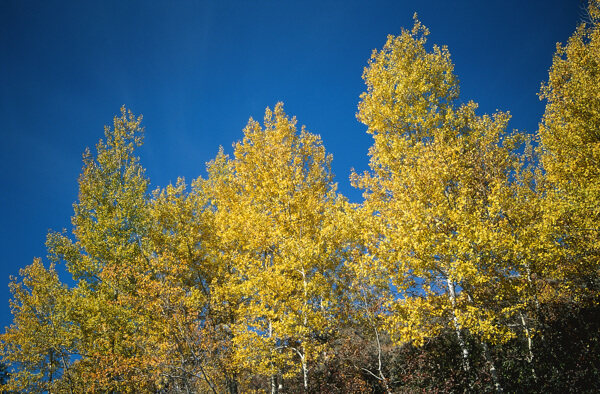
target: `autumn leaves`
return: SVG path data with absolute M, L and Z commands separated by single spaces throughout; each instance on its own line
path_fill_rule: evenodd
M 208 176 L 187 184 L 182 180 L 150 194 L 146 175 L 134 151 L 142 142 L 141 119 L 123 109 L 96 148 L 96 156 L 86 151 L 73 220 L 73 238 L 64 233 L 49 233 L 47 245 L 53 264 L 63 264 L 72 276 L 69 287 L 60 281 L 53 265 L 46 269 L 39 260 L 21 271 L 22 281 L 12 280 L 14 322 L 2 337 L 2 358 L 14 370 L 6 389 L 20 391 L 211 392 L 324 388 L 325 370 L 335 363 L 351 369 L 355 375 L 341 375 L 340 391 L 345 379 L 355 387 L 377 387 L 389 392 L 394 388 L 383 347 L 419 346 L 450 332 L 458 346 L 464 376 L 472 376 L 474 346 L 483 356 L 495 390 L 503 390 L 491 348 L 521 337 L 528 344 L 524 352 L 532 379 L 536 379 L 534 351 L 540 304 L 556 296 L 576 303 L 598 292 L 597 207 L 600 196 L 597 170 L 600 122 L 598 95 L 600 47 L 597 4 L 592 2 L 590 23 L 579 28 L 564 47 L 560 47 L 541 96 L 549 102 L 537 136 L 507 131 L 509 113 L 478 115 L 476 103 L 459 101 L 459 87 L 447 47 L 426 48 L 428 31 L 416 18 L 413 29 L 389 38 L 382 50 L 374 52 L 363 75 L 368 90 L 362 94 L 357 116 L 375 140 L 369 151 L 370 171 L 350 175 L 354 186 L 365 191 L 362 204 L 350 204 L 336 189 L 330 167 L 331 161 L 318 135 L 309 132 L 284 112 L 282 103 L 266 111 L 263 123 L 250 120 L 231 157 L 221 150 L 208 165 Z M 373 345 L 375 364 L 345 357 L 344 342 L 351 331 Z

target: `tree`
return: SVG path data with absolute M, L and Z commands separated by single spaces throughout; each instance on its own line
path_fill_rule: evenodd
M 14 319 L 12 324 L 0 338 L 2 345 L 0 352 L 3 360 L 12 371 L 2 386 L 3 390 L 23 392 L 61 391 L 66 392 L 74 392 L 77 386 L 76 377 L 72 371 L 75 358 L 80 355 L 78 347 L 80 334 L 78 326 L 71 324 L 74 313 L 73 296 L 72 291 L 59 281 L 57 273 L 52 265 L 47 270 L 37 258 L 33 263 L 20 271 L 22 281 L 18 282 L 16 278 L 11 278 L 10 288 L 12 293 L 11 308 Z
M 326 154 L 319 137 L 302 129 L 298 134 L 295 118 L 288 118 L 279 102 L 273 112 L 267 108 L 263 127 L 251 119 L 244 131 L 244 139 L 235 145 L 234 158 L 230 159 L 220 155 L 212 166 L 214 174 L 227 174 L 221 177 L 222 183 L 215 189 L 216 225 L 228 260 L 233 261 L 233 275 L 222 297 L 229 300 L 233 293 L 238 297 L 233 339 L 240 368 L 271 376 L 272 391 L 277 391 L 277 375 L 294 376 L 300 371 L 304 388 L 308 387 L 310 365 L 325 349 L 326 339 L 336 327 L 336 298 L 343 293 L 337 278 L 337 271 L 342 269 L 342 241 L 338 235 L 336 219 L 342 211 L 345 202 L 336 193 L 330 169 L 331 156 Z
M 120 117 L 115 117 L 113 127 L 105 127 L 105 140 L 100 140 L 96 147 L 98 153 L 95 158 L 87 149 L 84 155 L 84 168 L 79 180 L 79 201 L 74 204 L 73 229 L 74 241 L 63 233 L 50 233 L 47 242 L 49 254 L 55 262 L 64 262 L 77 284 L 74 294 L 74 303 L 77 307 L 77 314 L 73 316 L 73 323 L 80 328 L 79 351 L 86 356 L 77 362 L 78 371 L 89 388 L 96 390 L 132 390 L 149 386 L 155 379 L 148 379 L 144 374 L 152 375 L 152 369 L 144 349 L 139 348 L 137 338 L 145 333 L 149 317 L 142 302 L 136 302 L 136 292 L 140 276 L 148 270 L 149 254 L 147 249 L 148 211 L 147 179 L 134 151 L 142 142 L 141 117 L 137 118 L 122 108 Z
M 550 268 L 547 273 L 552 279 L 561 282 L 559 294 L 569 294 L 574 297 L 589 290 L 598 291 L 598 264 L 600 257 L 597 245 L 600 217 L 600 110 L 600 2 L 591 0 L 588 9 L 589 21 L 580 24 L 565 46 L 558 44 L 547 82 L 541 85 L 540 98 L 547 101 L 546 109 L 539 129 L 541 159 L 548 191 L 544 201 L 545 222 L 548 228 L 549 246 L 553 253 L 548 262 Z
M 511 178 L 520 167 L 514 151 L 520 139 L 518 135 L 512 136 L 505 131 L 509 117 L 507 113 L 477 116 L 475 103 L 459 104 L 459 86 L 447 48 L 434 46 L 432 52 L 426 49 L 427 29 L 415 18 L 414 28 L 396 37 L 389 36 L 383 50 L 374 52 L 363 75 L 368 90 L 362 96 L 357 117 L 374 137 L 374 144 L 369 151 L 371 172 L 353 176 L 354 184 L 366 190 L 364 207 L 376 217 L 370 252 L 386 269 L 392 284 L 389 291 L 387 324 L 393 339 L 399 343 L 411 342 L 421 344 L 450 327 L 454 329 L 463 354 L 463 369 L 469 371 L 469 352 L 465 334 L 470 333 L 481 340 L 482 345 L 506 341 L 514 335 L 506 324 L 515 312 L 514 307 L 504 299 L 516 290 L 509 279 L 511 271 L 519 271 L 519 266 L 507 258 L 501 241 L 502 227 L 506 221 L 505 213 L 512 200 Z M 495 372 L 494 364 L 489 364 L 493 376 Z
M 179 179 L 175 186 L 169 185 L 165 189 L 155 191 L 149 207 L 149 213 L 152 225 L 149 233 L 151 254 L 149 271 L 138 284 L 138 297 L 152 316 L 149 330 L 141 340 L 145 340 L 145 347 L 151 349 L 160 375 L 160 388 L 178 391 L 223 391 L 227 388 L 231 392 L 236 392 L 231 369 L 228 365 L 230 361 L 227 335 L 223 329 L 223 318 L 212 307 L 214 288 L 223 285 L 223 271 L 214 230 L 214 213 L 210 208 L 205 180 L 199 178 L 192 183 L 192 188 L 188 191 L 183 179 Z

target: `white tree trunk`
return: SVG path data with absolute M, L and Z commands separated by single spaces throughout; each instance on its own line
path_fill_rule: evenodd
M 528 353 L 527 360 L 529 365 L 530 365 L 532 376 L 537 381 L 537 377 L 533 361 L 534 357 L 533 350 L 533 339 L 525 318 L 521 310 L 519 313 L 527 341 L 528 349 Z
M 484 356 L 489 365 L 490 374 L 491 374 L 494 385 L 496 392 L 503 392 L 502 386 L 500 385 L 499 380 L 497 375 L 497 371 L 494 363 L 489 352 L 487 344 L 483 341 L 482 344 L 484 352 Z
M 449 293 L 449 297 L 451 302 L 452 308 L 453 322 L 459 345 L 462 351 L 462 364 L 464 372 L 469 372 L 470 368 L 469 359 L 469 352 L 465 342 L 462 334 L 460 325 L 455 311 L 456 299 L 455 288 L 454 284 L 448 276 L 447 282 Z
M 308 289 L 306 275 L 304 267 L 302 267 L 303 286 L 304 294 L 304 300 L 303 321 L 304 327 L 307 328 L 308 322 L 307 316 L 308 300 Z M 304 344 L 302 346 L 302 353 L 300 354 L 302 366 L 304 389 L 307 390 L 308 388 L 308 369 L 306 359 L 306 352 Z
M 270 377 L 271 394 L 277 394 L 278 392 L 277 379 L 277 375 L 273 373 Z M 269 319 L 268 328 L 268 337 L 271 338 L 273 334 L 272 329 L 272 324 L 270 320 Z

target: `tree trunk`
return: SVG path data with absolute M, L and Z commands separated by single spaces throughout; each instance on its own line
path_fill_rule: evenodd
M 302 366 L 303 378 L 304 390 L 307 391 L 308 389 L 308 370 L 305 355 L 305 353 L 303 358 L 302 356 Z
M 532 376 L 535 382 L 537 381 L 537 377 L 534 364 L 533 363 L 534 356 L 533 351 L 533 339 L 525 318 L 521 310 L 519 313 L 521 321 L 527 341 L 528 348 L 528 352 L 527 361 L 530 367 Z
M 502 386 L 500 384 L 494 362 L 490 354 L 489 355 L 489 350 L 487 344 L 483 341 L 482 344 L 484 352 L 484 358 L 485 358 L 489 365 L 490 374 L 492 378 L 496 392 L 503 392 Z
M 375 330 L 377 346 L 378 356 L 378 371 L 380 379 L 383 384 L 387 394 L 391 394 L 392 393 L 390 389 L 388 384 L 388 380 L 386 378 L 383 373 L 382 362 L 381 345 L 378 330 L 376 326 L 375 325 Z
M 455 288 L 454 284 L 448 276 L 447 281 L 449 295 L 452 307 L 453 322 L 458 341 L 462 352 L 462 367 L 465 372 L 470 372 L 469 356 L 469 352 L 463 337 L 458 319 L 456 315 L 455 309 L 456 301 Z
M 274 372 L 270 377 L 270 380 L 271 394 L 277 394 L 278 392 L 277 380 L 277 376 Z M 271 338 L 273 334 L 272 324 L 270 320 L 269 319 L 268 328 L 268 337 Z
M 277 376 L 276 374 L 272 374 L 270 378 L 271 390 L 271 394 L 277 394 L 278 392 L 278 388 L 279 388 L 277 384 Z
M 308 302 L 308 294 L 306 273 L 304 267 L 302 267 L 303 286 L 304 294 L 303 323 L 305 328 L 308 328 L 307 314 Z M 308 389 L 308 369 L 306 359 L 306 351 L 303 343 L 302 348 L 302 354 L 300 355 L 301 359 L 302 367 L 303 378 L 304 390 L 307 391 Z

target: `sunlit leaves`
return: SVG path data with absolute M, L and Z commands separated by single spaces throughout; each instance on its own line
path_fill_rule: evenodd
M 430 387 L 472 391 L 485 386 L 485 377 L 474 377 L 485 363 L 497 391 L 500 387 L 490 350 L 509 349 L 527 364 L 526 381 L 536 382 L 536 343 L 547 343 L 543 312 L 569 303 L 586 312 L 584 301 L 597 300 L 600 136 L 600 47 L 598 2 L 592 0 L 587 23 L 580 26 L 564 46 L 559 45 L 549 77 L 539 95 L 548 102 L 539 132 L 539 147 L 521 132 L 508 132 L 509 113 L 480 115 L 476 103 L 460 101 L 458 80 L 447 48 L 427 45 L 428 30 L 416 18 L 413 29 L 388 38 L 384 48 L 374 51 L 363 74 L 366 85 L 357 116 L 373 137 L 369 171 L 351 176 L 353 184 L 364 191 L 364 202 L 352 205 L 338 193 L 331 169 L 332 160 L 319 136 L 297 126 L 296 119 L 286 114 L 281 103 L 266 111 L 263 123 L 250 119 L 230 156 L 222 148 L 207 166 L 207 176 L 186 184 L 183 179 L 152 192 L 135 150 L 142 144 L 141 120 L 123 108 L 93 152 L 86 150 L 70 234 L 66 231 L 49 233 L 46 246 L 52 263 L 47 269 L 39 259 L 21 271 L 21 279 L 11 279 L 13 323 L 1 337 L 0 354 L 11 375 L 5 390 L 44 392 L 240 392 L 279 387 L 317 391 L 386 390 Z M 461 360 L 462 381 L 453 386 L 455 375 L 421 384 L 418 377 L 393 375 L 407 371 L 455 371 L 454 366 L 417 366 L 430 360 Z M 65 264 L 69 286 L 60 281 L 55 265 Z M 391 360 L 393 354 L 404 354 L 405 361 Z M 452 348 L 457 356 L 439 355 Z
M 253 368 L 266 374 L 287 373 L 296 374 L 299 368 L 290 369 L 294 365 L 304 366 L 318 355 L 322 346 L 315 337 L 326 336 L 336 320 L 331 309 L 334 281 L 342 260 L 340 253 L 343 241 L 336 230 L 336 218 L 345 202 L 336 194 L 330 169 L 331 156 L 327 155 L 318 136 L 304 130 L 297 131 L 295 118 L 290 118 L 284 113 L 282 104 L 278 104 L 273 111 L 266 109 L 264 127 L 252 119 L 244 130 L 244 138 L 234 146 L 234 156 L 231 160 L 221 153 L 210 166 L 208 182 L 215 184 L 213 200 L 216 211 L 216 223 L 223 250 L 231 263 L 231 278 L 225 286 L 218 290 L 225 299 L 241 298 L 233 303 L 237 318 L 234 331 L 234 343 L 237 350 L 236 359 L 241 368 Z
M 47 270 L 37 258 L 31 265 L 21 270 L 22 281 L 18 282 L 14 277 L 10 285 L 13 296 L 11 303 L 11 310 L 14 317 L 13 323 L 1 337 L 3 360 L 19 368 L 12 374 L 8 385 L 2 389 L 18 391 L 44 391 L 65 390 L 72 385 L 74 377 L 72 371 L 74 359 L 80 354 L 78 339 L 80 335 L 80 327 L 72 321 L 75 313 L 72 293 L 60 282 L 53 265 Z
M 600 3 L 591 0 L 588 11 L 589 21 L 581 24 L 565 45 L 558 45 L 547 82 L 542 85 L 540 98 L 547 101 L 546 108 L 539 131 L 542 164 L 544 171 L 543 178 L 547 183 L 548 190 L 543 205 L 545 222 L 553 256 L 551 262 L 552 276 L 569 285 L 564 288 L 565 292 L 574 294 L 586 289 L 597 288 L 598 264 L 599 255 L 597 245 L 600 213 L 598 209 L 600 198 L 600 99 Z
M 436 335 L 442 328 L 453 323 L 493 341 L 508 339 L 511 335 L 499 323 L 494 311 L 498 308 L 481 294 L 482 290 L 500 281 L 509 271 L 517 269 L 499 248 L 500 226 L 505 211 L 511 204 L 510 178 L 517 170 L 515 158 L 504 142 L 511 138 L 505 131 L 509 117 L 507 113 L 479 116 L 475 113 L 477 105 L 473 103 L 459 104 L 457 82 L 447 49 L 435 47 L 430 52 L 425 47 L 428 30 L 416 19 L 414 28 L 396 37 L 390 36 L 383 49 L 374 53 L 363 75 L 368 91 L 362 95 L 357 116 L 374 136 L 374 144 L 370 151 L 372 171 L 361 176 L 354 175 L 355 184 L 366 191 L 365 209 L 374 213 L 378 226 L 373 234 L 376 240 L 370 250 L 386 268 L 397 296 L 390 298 L 390 328 L 397 341 L 423 343 L 424 338 Z

